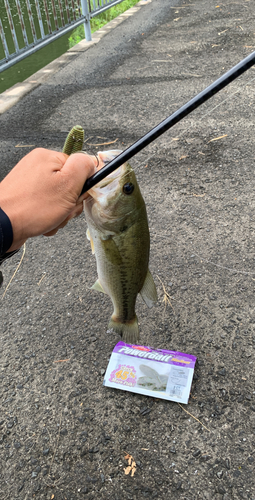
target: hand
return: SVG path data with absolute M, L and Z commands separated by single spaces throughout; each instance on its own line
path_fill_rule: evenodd
M 13 242 L 9 252 L 20 248 L 27 238 L 40 235 L 50 236 L 56 234 L 59 228 L 64 227 L 70 219 L 82 213 L 83 204 L 86 194 L 79 196 L 86 180 L 96 172 L 96 158 L 82 153 L 78 153 L 68 156 L 59 152 L 38 148 L 29 153 L 16 165 L 0 184 L 0 206 L 8 216 L 11 222 L 13 230 Z

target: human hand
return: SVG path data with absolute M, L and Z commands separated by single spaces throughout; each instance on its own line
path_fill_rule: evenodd
M 27 238 L 40 235 L 50 236 L 56 234 L 59 228 L 64 227 L 70 219 L 80 214 L 83 208 L 83 204 L 86 194 L 79 196 L 86 180 L 96 172 L 96 158 L 82 153 L 77 153 L 70 156 L 62 153 L 41 148 L 36 148 L 22 159 L 0 183 L 0 205 L 2 209 L 8 216 L 11 222 L 13 230 L 13 242 L 8 252 L 19 249 Z

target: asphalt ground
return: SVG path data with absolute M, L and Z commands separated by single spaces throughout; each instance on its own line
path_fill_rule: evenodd
M 159 300 L 157 306 L 149 311 L 138 297 L 137 310 L 141 333 L 141 344 L 187 352 L 198 357 L 188 406 L 102 387 L 104 372 L 118 336 L 106 333 L 112 306 L 109 299 L 89 289 L 96 279 L 96 264 L 86 237 L 86 224 L 83 216 L 73 221 L 53 238 L 38 238 L 27 243 L 23 260 L 1 303 L 1 409 L 0 490 L 2 500 L 55 499 L 187 499 L 255 499 L 254 460 L 255 451 L 254 352 L 255 343 L 254 268 L 255 209 L 254 204 L 254 88 L 255 72 L 254 67 L 139 154 L 132 161 L 147 207 L 151 237 L 150 269 L 157 285 Z M 1 178 L 35 145 L 60 150 L 68 132 L 75 123 L 84 126 L 87 152 L 113 148 L 125 148 L 254 50 L 254 1 L 216 3 L 209 0 L 180 1 L 152 0 L 133 16 L 111 31 L 98 43 L 76 57 L 1 116 Z M 3 266 L 4 286 L 8 284 L 22 256 L 23 250 Z M 133 456 L 138 466 L 133 477 L 124 473 L 127 453 Z M 171 299 L 166 304 L 162 282 Z

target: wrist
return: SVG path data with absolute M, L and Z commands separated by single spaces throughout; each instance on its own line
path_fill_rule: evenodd
M 22 233 L 22 221 L 17 217 L 14 205 L 11 201 L 3 199 L 0 192 L 0 212 L 2 227 L 4 223 L 3 232 L 4 242 L 4 246 L 1 253 L 11 252 L 20 248 L 26 239 Z
M 13 231 L 11 222 L 8 216 L 4 210 L 0 207 L 0 255 L 2 255 L 6 253 L 11 247 L 13 242 Z

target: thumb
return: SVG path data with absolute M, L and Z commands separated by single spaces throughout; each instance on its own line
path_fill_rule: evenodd
M 72 183 L 73 188 L 77 195 L 77 198 L 80 194 L 86 180 L 96 172 L 97 158 L 84 153 L 75 153 L 69 156 L 61 170 L 63 174 L 67 176 Z

